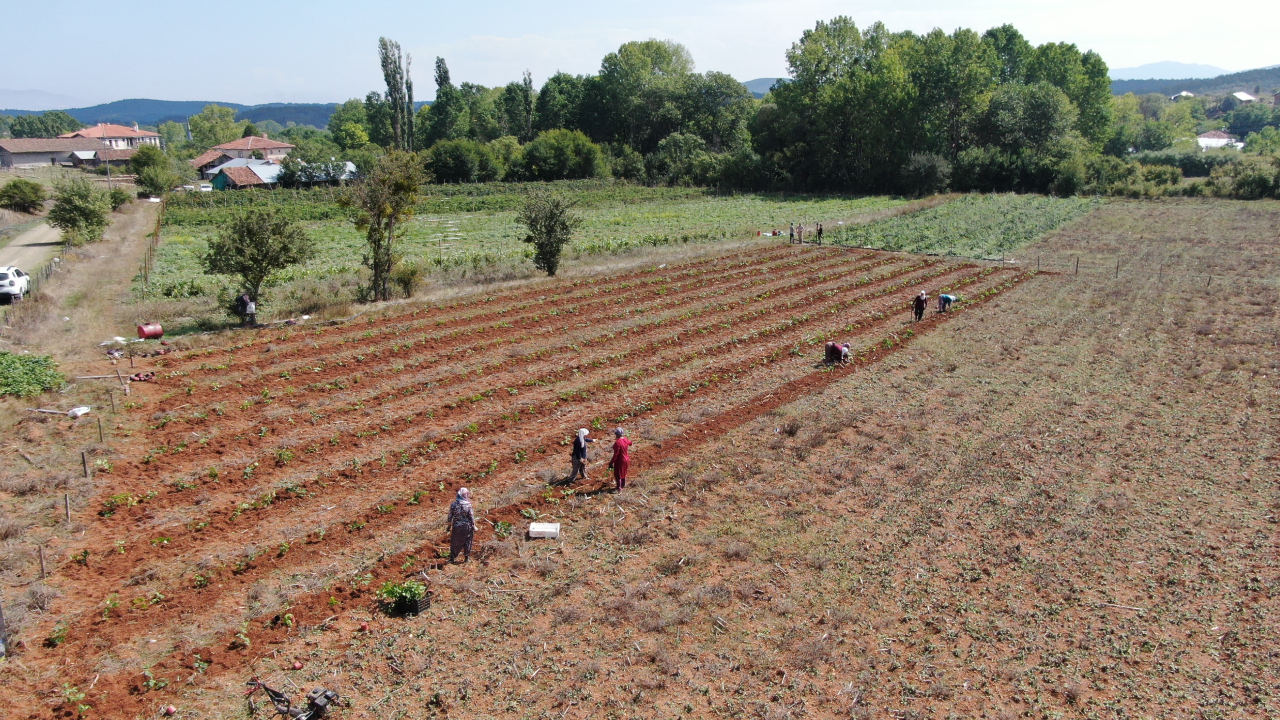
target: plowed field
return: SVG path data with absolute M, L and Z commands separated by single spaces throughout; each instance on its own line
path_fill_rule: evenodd
M 135 384 L 130 412 L 146 417 L 149 430 L 130 437 L 104 480 L 108 484 L 73 551 L 55 562 L 75 594 L 60 600 L 67 622 L 39 630 L 63 641 L 26 649 L 20 660 L 31 667 L 56 667 L 58 678 L 88 694 L 82 702 L 118 717 L 150 715 L 186 683 L 198 686 L 242 680 L 276 655 L 277 643 L 292 633 L 329 627 L 352 629 L 354 614 L 374 612 L 373 588 L 440 567 L 446 509 L 458 486 L 471 486 L 481 520 L 477 548 L 494 539 L 496 523 L 510 523 L 518 537 L 530 517 L 552 518 L 610 486 L 601 462 L 592 468 L 593 480 L 571 487 L 558 482 L 568 468 L 568 437 L 580 426 L 602 439 L 619 424 L 634 437 L 633 477 L 638 477 L 714 438 L 896 352 L 917 337 L 969 312 L 1032 275 L 955 261 L 865 250 L 779 247 L 576 282 L 561 282 L 341 325 L 246 331 L 243 344 L 171 355 L 154 361 L 157 383 Z M 920 290 L 961 296 L 952 313 L 910 323 L 910 299 Z M 855 362 L 835 370 L 815 363 L 826 339 L 853 343 Z M 379 696 L 348 685 L 341 692 L 363 709 Z M 47 716 L 52 704 L 32 702 L 21 715 Z M 74 716 L 77 702 L 63 702 L 55 712 Z

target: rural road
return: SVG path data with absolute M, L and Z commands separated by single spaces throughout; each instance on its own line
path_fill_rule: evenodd
M 16 237 L 0 250 L 0 266 L 15 266 L 28 273 L 32 272 L 50 258 L 62 243 L 61 233 L 44 222 Z

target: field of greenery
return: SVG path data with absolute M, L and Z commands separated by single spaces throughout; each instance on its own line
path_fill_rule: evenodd
M 884 197 L 815 196 L 788 194 L 723 194 L 700 188 L 647 187 L 614 181 L 575 181 L 550 184 L 539 183 L 427 186 L 414 219 L 408 224 L 397 248 L 406 262 L 415 262 L 431 273 L 476 273 L 499 267 L 518 267 L 529 262 L 531 247 L 521 241 L 524 229 L 515 222 L 516 212 L 529 192 L 551 188 L 572 197 L 584 222 L 567 253 L 568 257 L 622 252 L 642 247 L 748 238 L 758 230 L 785 229 L 789 223 L 831 221 L 900 205 L 905 201 Z M 173 195 L 167 204 L 162 238 L 147 294 L 172 297 L 192 297 L 213 294 L 227 279 L 205 276 L 199 262 L 208 242 L 234 215 L 252 207 L 272 207 L 303 224 L 317 242 L 318 254 L 312 261 L 281 274 L 282 283 L 355 275 L 359 270 L 366 243 L 337 202 L 338 189 L 323 188 L 312 190 Z
M 1009 194 L 979 195 L 965 195 L 952 202 L 914 214 L 902 215 L 874 223 L 829 230 L 826 234 L 837 244 L 899 251 L 996 259 L 1021 247 L 1096 208 L 1101 200 L 1078 197 L 1065 198 Z

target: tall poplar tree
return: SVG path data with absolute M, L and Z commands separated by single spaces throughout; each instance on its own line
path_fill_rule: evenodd
M 413 121 L 414 115 L 413 86 L 410 74 L 411 56 L 402 55 L 399 44 L 384 37 L 379 39 L 379 50 L 381 65 L 387 89 L 385 100 L 389 106 L 393 148 L 400 150 L 413 151 Z

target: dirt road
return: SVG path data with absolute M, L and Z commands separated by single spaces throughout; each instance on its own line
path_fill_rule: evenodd
M 7 245 L 0 249 L 0 266 L 15 266 L 27 272 L 31 272 L 48 260 L 62 243 L 61 232 L 44 223 L 42 223 L 15 238 Z

